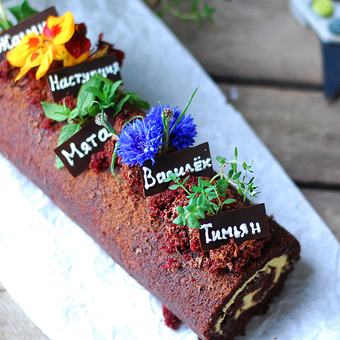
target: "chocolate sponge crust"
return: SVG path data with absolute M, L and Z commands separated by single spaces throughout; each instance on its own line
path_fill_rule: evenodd
M 237 324 L 237 329 L 222 328 L 227 332 L 222 337 L 214 331 L 214 326 L 227 302 L 242 284 L 270 260 L 282 254 L 287 254 L 291 264 L 299 258 L 299 245 L 296 239 L 270 218 L 271 237 L 263 249 L 260 257 L 255 260 L 250 260 L 241 273 L 231 273 L 226 270 L 219 274 L 210 274 L 207 268 L 195 269 L 188 265 L 178 270 L 170 271 L 160 268 L 163 263 L 172 256 L 162 251 L 158 237 L 164 226 L 150 218 L 147 206 L 143 200 L 133 202 L 120 183 L 107 171 L 97 175 L 92 171 L 86 171 L 77 178 L 73 178 L 66 169 L 56 170 L 55 165 L 55 158 L 53 150 L 57 144 L 59 131 L 50 134 L 39 127 L 42 111 L 40 105 L 30 103 L 30 94 L 29 80 L 15 85 L 12 79 L 0 78 L 1 89 L 0 100 L 2 111 L 0 115 L 0 152 L 6 157 L 25 175 L 47 194 L 60 208 L 80 226 L 119 264 L 133 277 L 198 334 L 201 339 L 228 339 L 238 334 L 250 317 L 263 312 L 269 300 L 278 293 L 278 289 L 272 290 L 265 300 L 242 315 L 242 327 Z M 53 101 L 45 80 L 43 77 L 38 83 L 41 88 L 42 100 Z M 138 110 L 126 105 L 121 116 L 128 120 L 132 115 L 140 114 Z M 281 288 L 285 273 L 276 286 Z

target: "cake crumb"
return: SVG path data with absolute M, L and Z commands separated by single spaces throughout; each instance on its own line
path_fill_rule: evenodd
M 181 321 L 169 310 L 163 305 L 163 311 L 164 321 L 167 327 L 172 328 L 170 329 L 176 330 L 179 328 Z

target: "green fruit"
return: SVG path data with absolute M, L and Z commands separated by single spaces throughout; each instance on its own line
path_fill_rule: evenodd
M 327 17 L 333 14 L 333 6 L 331 1 L 329 0 L 316 0 L 312 2 L 311 6 L 314 12 L 319 15 L 323 17 Z

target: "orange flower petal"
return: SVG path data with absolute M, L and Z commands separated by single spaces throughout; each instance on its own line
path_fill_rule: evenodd
M 56 17 L 52 16 L 48 17 L 43 33 L 43 37 L 47 40 L 52 40 L 55 45 L 63 44 L 70 40 L 74 33 L 75 29 L 75 25 L 73 15 L 73 14 L 69 12 L 60 17 Z
M 25 36 L 16 47 L 7 53 L 7 58 L 10 64 L 16 67 L 24 67 L 26 64 L 27 58 L 38 49 L 42 46 L 43 46 L 43 41 L 40 36 L 34 33 Z

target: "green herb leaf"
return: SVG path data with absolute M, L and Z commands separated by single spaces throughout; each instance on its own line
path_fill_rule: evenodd
M 115 98 L 116 92 L 121 84 L 122 84 L 123 81 L 118 81 L 114 83 L 111 86 L 111 88 L 109 96 L 108 95 L 109 100 L 113 100 Z
M 91 79 L 81 86 L 77 99 L 77 106 L 82 113 L 82 116 L 84 116 L 83 111 L 88 112 L 85 110 L 93 106 L 96 96 L 96 94 L 87 91 L 87 89 L 94 88 L 99 88 L 101 84 L 101 80 L 97 77 L 92 77 Z
M 206 201 L 206 196 L 204 195 L 200 195 L 197 200 L 196 204 L 199 206 L 205 203 Z
M 234 203 L 236 200 L 237 199 L 227 199 L 222 203 L 226 205 L 229 204 Z
M 115 115 L 119 115 L 118 114 L 122 109 L 125 102 L 129 100 L 130 97 L 128 95 L 124 97 L 123 97 L 114 108 L 114 111 Z
M 221 179 L 217 180 L 215 186 L 216 184 L 216 189 L 220 195 L 221 195 L 226 192 L 226 191 L 228 188 L 229 184 L 228 180 L 223 178 L 224 179 Z
M 103 89 L 103 93 L 107 98 L 110 92 L 111 87 L 110 84 L 106 83 L 104 83 Z
M 87 109 L 87 112 L 89 116 L 94 117 L 101 111 L 100 107 L 97 105 L 96 105 L 92 106 L 93 107 Z
M 221 212 L 224 205 L 230 204 L 236 201 L 234 198 L 227 198 L 227 190 L 230 184 L 234 185 L 244 201 L 249 194 L 252 203 L 253 198 L 259 193 L 256 190 L 257 187 L 254 183 L 254 177 L 251 178 L 248 183 L 246 183 L 247 171 L 252 172 L 251 166 L 245 165 L 236 160 L 238 156 L 237 149 L 235 148 L 234 154 L 236 159 L 227 162 L 226 158 L 216 157 L 216 159 L 220 165 L 220 172 L 214 176 L 211 180 L 203 180 L 200 176 L 198 179 L 198 185 L 192 185 L 187 188 L 184 185 L 190 176 L 188 176 L 182 183 L 178 178 L 174 178 L 175 185 L 169 187 L 172 189 L 182 188 L 188 195 L 185 196 L 189 199 L 188 205 L 182 207 L 179 211 L 183 219 L 175 219 L 174 222 L 179 220 L 182 224 L 184 218 L 189 228 L 200 228 L 197 218 L 205 218 L 205 213 L 214 214 Z M 245 173 L 241 180 L 242 172 L 237 172 L 237 164 L 242 165 Z M 230 165 L 231 168 L 226 176 L 223 171 L 226 165 Z
M 185 226 L 186 224 L 186 220 L 181 216 L 176 217 L 173 221 L 173 223 L 178 224 L 176 225 Z
M 241 172 L 236 173 L 234 176 L 233 174 L 232 180 L 236 180 L 241 176 Z
M 236 146 L 234 152 L 235 160 L 236 160 L 238 156 L 238 151 Z
M 16 19 L 18 23 L 21 21 L 22 15 L 22 11 L 21 6 L 15 6 L 7 9 L 13 14 L 13 15 Z
M 234 173 L 233 169 L 231 169 L 228 173 L 228 178 L 232 178 L 232 177 Z
M 182 182 L 183 186 L 185 184 L 190 177 L 191 176 L 187 176 Z
M 150 106 L 148 102 L 142 100 L 140 96 L 135 93 L 126 91 L 125 94 L 130 96 L 129 98 L 129 102 L 134 105 L 142 109 L 149 110 L 150 108 Z
M 46 116 L 51 119 L 59 122 L 68 119 L 69 115 L 71 111 L 70 109 L 63 105 L 57 104 L 55 103 L 41 102 L 42 107 Z
M 174 173 L 170 173 L 167 178 L 163 179 L 163 183 L 164 182 L 176 181 L 177 178 L 175 174 Z
M 213 190 L 212 192 L 208 192 L 207 195 L 207 196 L 210 201 L 216 198 L 218 198 L 218 196 Z
M 201 193 L 201 188 L 195 185 L 192 185 L 191 190 L 192 192 L 197 193 Z
M 71 123 L 64 126 L 63 127 L 61 131 L 58 143 L 58 146 L 62 144 L 68 139 L 71 137 L 81 129 L 81 127 L 79 124 Z
M 221 164 L 225 164 L 226 162 L 226 158 L 222 158 L 218 156 L 217 155 L 216 160 L 217 162 Z
M 4 30 L 6 30 L 13 26 L 13 24 L 9 21 L 8 21 L 6 13 L 2 5 L 2 3 L 0 0 L 0 27 Z
M 202 219 L 206 218 L 205 217 L 205 214 L 203 209 L 198 209 L 196 212 L 196 217 Z
M 177 212 L 181 215 L 183 215 L 185 212 L 183 207 L 182 206 L 178 206 L 177 208 Z
M 181 114 L 174 125 L 172 127 L 170 131 L 170 133 L 173 131 L 176 126 L 181 120 L 185 114 L 193 99 L 195 95 L 198 90 L 199 87 L 197 87 L 193 93 L 189 101 L 185 107 Z
M 89 86 L 84 89 L 84 91 L 92 94 L 96 96 L 94 97 L 97 97 L 105 103 L 107 103 L 107 97 L 103 92 L 99 90 L 99 88 L 93 86 Z
M 2 30 L 6 30 L 13 26 L 13 25 L 10 21 L 2 19 L 1 17 L 0 20 L 0 26 Z
M 188 212 L 191 213 L 195 212 L 196 208 L 196 198 L 194 197 L 192 197 L 189 202 L 188 206 L 186 207 Z
M 26 0 L 21 4 L 23 5 L 19 6 L 15 6 L 7 9 L 13 14 L 13 15 L 16 19 L 18 23 L 19 23 L 24 20 L 29 18 L 38 13 L 39 12 L 31 8 Z
M 60 169 L 64 167 L 64 165 L 60 158 L 57 156 L 56 157 L 56 165 L 57 169 Z
M 220 208 L 216 203 L 215 205 L 213 202 L 212 207 L 216 214 L 217 213 L 218 213 L 220 209 Z
M 69 114 L 68 121 L 69 122 L 74 119 L 79 115 L 80 115 L 80 111 L 76 106 L 76 108 L 72 110 Z
M 187 219 L 188 220 L 188 224 L 189 228 L 199 229 L 201 226 L 196 217 L 192 214 L 190 214 Z

